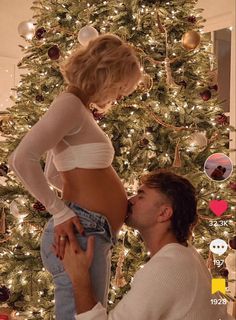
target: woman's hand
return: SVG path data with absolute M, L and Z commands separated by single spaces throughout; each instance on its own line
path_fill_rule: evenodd
M 66 242 L 65 249 L 65 253 L 64 257 L 63 262 L 64 267 L 70 278 L 74 287 L 78 284 L 82 286 L 84 282 L 88 281 L 88 273 L 92 263 L 94 252 L 94 244 L 95 240 L 94 236 L 92 236 L 88 237 L 86 252 L 85 250 L 84 252 L 78 244 L 79 249 L 76 254 L 75 252 L 72 245 L 69 240 Z
M 65 252 L 65 247 L 69 240 L 69 242 L 72 250 L 76 253 L 80 250 L 81 250 L 78 243 L 76 236 L 76 232 L 78 232 L 83 235 L 84 235 L 84 229 L 80 222 L 79 217 L 76 216 L 69 219 L 63 223 L 60 224 L 54 227 L 54 246 L 53 244 L 54 251 L 57 257 L 61 259 L 63 259 Z

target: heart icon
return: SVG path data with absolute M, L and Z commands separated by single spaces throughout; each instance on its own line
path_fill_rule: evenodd
M 220 216 L 227 210 L 228 206 L 228 205 L 227 201 L 223 200 L 211 200 L 209 203 L 210 210 L 217 216 L 219 217 Z

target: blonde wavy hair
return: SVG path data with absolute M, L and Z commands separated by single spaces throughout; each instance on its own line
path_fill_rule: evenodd
M 67 59 L 61 66 L 60 68 L 66 82 L 70 85 L 77 87 L 82 90 L 84 94 L 88 97 L 90 105 L 92 103 L 105 109 L 109 103 L 117 99 L 118 96 L 129 95 L 135 90 L 138 83 L 142 76 L 142 74 L 139 61 L 134 49 L 127 43 L 122 40 L 117 36 L 112 34 L 107 33 L 97 37 L 96 39 L 90 41 L 86 47 L 79 46 Z

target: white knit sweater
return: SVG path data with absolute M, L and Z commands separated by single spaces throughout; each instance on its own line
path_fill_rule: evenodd
M 219 294 L 211 295 L 211 277 L 209 272 L 205 265 L 204 261 L 195 249 L 191 246 L 185 247 L 179 244 L 172 243 L 165 246 L 153 256 L 145 266 L 137 272 L 132 283 L 131 289 L 108 315 L 103 306 L 99 302 L 94 308 L 89 311 L 76 316 L 76 320 L 227 320 L 232 318 L 226 314 L 226 305 L 215 305 L 211 304 L 211 299 L 215 298 L 219 299 Z

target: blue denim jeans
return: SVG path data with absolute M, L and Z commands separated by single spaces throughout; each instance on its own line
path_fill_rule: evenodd
M 93 212 L 82 208 L 77 204 L 70 202 L 66 204 L 79 216 L 82 225 L 84 226 L 85 236 L 76 233 L 79 244 L 84 251 L 87 246 L 87 239 L 89 235 L 95 235 L 95 245 L 94 256 L 90 271 L 93 289 L 97 299 L 99 301 L 106 307 L 107 301 L 110 278 L 111 256 L 111 249 L 116 240 L 112 235 L 112 231 L 107 218 L 98 213 Z M 43 232 L 41 243 L 41 255 L 44 267 L 52 274 L 55 287 L 55 306 L 56 320 L 73 320 L 76 313 L 75 306 L 72 284 L 67 274 L 64 269 L 61 261 L 56 257 L 51 248 L 54 240 L 54 229 L 53 218 L 51 218 L 46 225 Z

